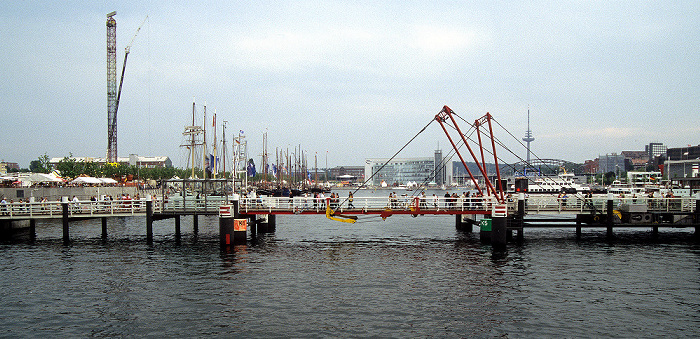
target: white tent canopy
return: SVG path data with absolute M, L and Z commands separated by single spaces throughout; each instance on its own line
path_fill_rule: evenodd
M 101 184 L 103 183 L 100 179 L 92 177 L 79 177 L 70 182 L 72 183 L 75 184 Z
M 100 181 L 104 184 L 116 184 L 119 183 L 115 180 L 111 178 L 99 178 Z
M 40 173 L 34 173 L 29 176 L 29 181 L 32 182 L 60 182 L 63 181 L 59 178 L 50 174 Z

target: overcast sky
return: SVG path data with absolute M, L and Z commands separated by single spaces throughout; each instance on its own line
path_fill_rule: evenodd
M 607 153 L 642 149 L 650 142 L 661 142 L 672 148 L 700 144 L 700 1 L 683 1 L 229 1 L 98 1 L 75 5 L 71 2 L 3 1 L 0 5 L 0 159 L 26 167 L 41 155 L 105 157 L 107 146 L 106 14 L 116 10 L 118 76 L 121 72 L 124 49 L 145 17 L 149 16 L 130 50 L 118 114 L 118 155 L 169 156 L 177 167 L 185 167 L 188 153 L 182 147 L 184 126 L 191 124 L 193 98 L 200 116 L 206 101 L 210 129 L 214 109 L 219 123 L 227 119 L 229 134 L 243 130 L 248 140 L 250 156 L 259 162 L 264 131 L 268 132 L 268 151 L 274 154 L 275 148 L 292 149 L 299 144 L 311 156 L 318 154 L 319 167 L 332 166 L 362 166 L 365 158 L 391 157 L 446 105 L 470 122 L 488 112 L 518 139 L 525 135 L 529 107 L 534 138 L 532 149 L 536 156 L 581 162 Z M 438 124 L 433 122 L 399 157 L 430 157 L 438 146 L 447 154 L 449 144 Z M 495 133 L 524 158 L 525 150 L 498 128 Z

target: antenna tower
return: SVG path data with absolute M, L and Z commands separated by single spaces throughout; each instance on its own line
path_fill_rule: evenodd
M 530 160 L 531 158 L 530 143 L 536 139 L 532 136 L 532 132 L 530 128 L 530 119 L 529 108 L 528 111 L 528 128 L 526 132 L 525 137 L 521 139 L 527 143 L 526 148 L 527 146 L 527 166 L 529 166 Z

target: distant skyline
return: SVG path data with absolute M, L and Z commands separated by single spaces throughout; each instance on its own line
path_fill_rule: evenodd
M 312 164 L 315 153 L 320 167 L 333 166 L 363 164 L 365 158 L 386 158 L 394 154 L 446 105 L 469 122 L 489 112 L 518 140 L 525 136 L 529 106 L 533 156 L 582 162 L 602 154 L 641 149 L 651 142 L 661 142 L 669 148 L 700 144 L 700 47 L 700 4 L 696 1 L 647 2 L 529 1 L 470 3 L 435 1 L 376 2 L 308 1 L 109 2 L 96 3 L 10 2 L 0 3 L 0 99 L 1 124 L 0 159 L 26 167 L 44 153 L 50 157 L 77 156 L 105 157 L 107 145 L 106 13 L 117 11 L 117 70 L 120 77 L 125 48 L 145 17 L 149 16 L 131 48 L 118 113 L 118 155 L 168 156 L 178 168 L 187 164 L 183 127 L 190 124 L 193 98 L 200 114 L 206 101 L 210 129 L 212 113 L 217 111 L 217 122 L 227 121 L 228 144 L 234 132 L 244 131 L 249 145 L 249 156 L 260 162 L 263 132 L 268 132 L 268 152 L 301 146 Z M 398 156 L 403 157 L 430 157 L 438 146 L 447 154 L 449 142 L 435 122 Z M 527 156 L 525 148 L 503 132 L 497 135 L 522 158 Z M 504 153 L 505 161 L 519 161 Z

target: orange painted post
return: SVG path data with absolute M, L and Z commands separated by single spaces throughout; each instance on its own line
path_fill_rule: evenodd
M 233 234 L 234 236 L 233 238 L 235 243 L 245 243 L 247 240 L 247 219 L 234 219 L 234 230 Z

